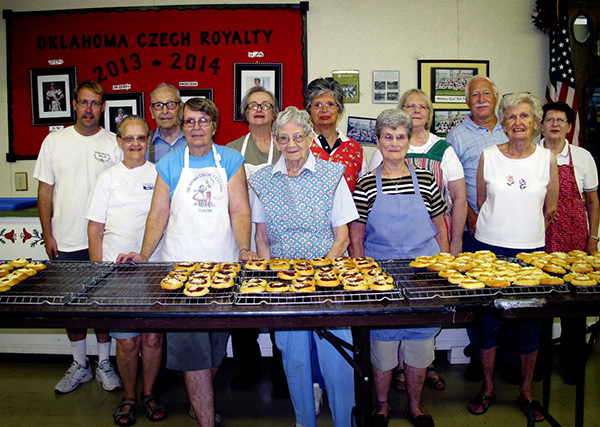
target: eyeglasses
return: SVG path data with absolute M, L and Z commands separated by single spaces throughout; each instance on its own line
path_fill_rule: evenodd
M 322 109 L 324 108 L 329 110 L 330 109 L 337 108 L 337 106 L 335 103 L 329 102 L 328 102 L 324 104 L 322 102 L 318 102 L 314 104 L 314 107 L 318 109 Z
M 548 117 L 543 121 L 546 123 L 554 124 L 555 122 L 559 124 L 560 125 L 567 123 L 567 119 L 561 118 L 556 118 Z
M 403 134 L 395 136 L 391 134 L 387 134 L 382 137 L 382 138 L 384 141 L 390 143 L 394 141 L 395 140 L 399 142 L 403 142 L 408 140 L 408 136 Z
M 297 144 L 300 144 L 305 140 L 306 136 L 302 134 L 298 133 L 291 135 L 291 139 Z M 279 144 L 284 146 L 288 144 L 290 141 L 290 136 L 286 135 L 282 135 L 277 137 Z
M 148 136 L 146 135 L 141 135 L 136 137 L 132 136 L 124 137 L 120 137 L 122 141 L 123 141 L 128 144 L 130 144 L 137 140 L 140 143 L 146 143 L 148 140 Z
M 84 108 L 84 109 L 91 105 L 93 107 L 91 108 L 97 109 L 101 107 L 102 106 L 102 102 L 96 101 L 81 100 L 77 101 L 77 103 L 80 107 Z
M 161 111 L 166 106 L 168 110 L 172 110 L 176 109 L 180 102 L 170 101 L 164 102 L 166 103 L 160 102 L 152 103 L 151 105 L 154 110 L 157 111 Z
M 254 110 L 258 110 L 260 109 L 265 110 L 269 110 L 273 108 L 273 105 L 270 103 L 266 102 L 261 104 L 256 103 L 252 103 L 248 104 L 247 109 L 249 110 L 253 109 Z
M 182 121 L 182 126 L 185 128 L 194 128 L 196 124 L 201 127 L 205 128 L 211 126 L 212 122 L 212 119 L 208 118 L 201 118 L 197 120 L 191 119 L 186 119 Z
M 402 107 L 412 111 L 419 109 L 422 110 L 429 110 L 429 108 L 427 105 L 423 104 L 418 104 L 411 103 L 407 104 L 404 104 Z

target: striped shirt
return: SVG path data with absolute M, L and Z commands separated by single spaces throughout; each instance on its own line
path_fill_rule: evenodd
M 421 169 L 415 169 L 418 183 L 422 198 L 430 217 L 433 218 L 444 213 L 446 209 L 446 205 L 441 197 L 438 186 L 433 175 L 428 171 Z M 359 214 L 358 222 L 362 223 L 366 223 L 377 196 L 376 177 L 372 172 L 359 179 L 353 194 L 353 198 Z M 382 177 L 382 192 L 385 194 L 414 194 L 414 189 L 410 175 L 396 179 L 391 179 Z

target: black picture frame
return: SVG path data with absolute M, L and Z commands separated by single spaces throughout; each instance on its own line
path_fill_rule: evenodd
M 214 100 L 213 95 L 213 88 L 204 88 L 202 89 L 179 89 L 181 101 L 184 103 L 188 100 L 195 97 L 208 99 L 212 101 Z
M 433 105 L 434 109 L 467 109 L 464 94 L 464 86 L 467 80 L 475 75 L 480 75 L 489 77 L 490 65 L 489 60 L 418 60 L 418 87 L 426 93 L 430 98 Z
M 34 68 L 30 69 L 30 83 L 32 106 L 32 126 L 68 125 L 74 124 L 76 120 L 76 115 L 72 103 L 74 96 L 74 91 L 77 84 L 77 71 L 76 67 L 57 67 L 53 68 Z
M 243 121 L 244 118 L 239 109 L 242 100 L 248 90 L 254 85 L 262 86 L 268 91 L 273 93 L 281 109 L 282 107 L 282 77 L 283 63 L 234 63 L 234 103 L 233 107 L 234 115 L 234 121 Z
M 121 119 L 131 114 L 136 114 L 144 118 L 144 92 L 126 92 L 124 93 L 105 93 L 105 109 L 100 121 L 100 125 L 111 132 L 116 133 L 117 127 Z
M 347 125 L 347 136 L 362 144 L 375 145 L 377 144 L 375 128 L 376 122 L 376 118 L 370 118 L 350 116 L 349 115 Z

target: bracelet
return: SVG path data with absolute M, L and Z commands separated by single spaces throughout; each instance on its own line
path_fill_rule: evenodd
M 598 236 L 594 236 L 591 235 L 587 237 L 593 239 L 595 239 L 593 240 L 600 241 L 600 238 Z
M 239 254 L 240 253 L 244 251 L 250 251 L 250 249 L 248 248 L 243 248 L 239 250 Z

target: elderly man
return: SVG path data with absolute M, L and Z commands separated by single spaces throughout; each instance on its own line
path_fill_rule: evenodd
M 484 76 L 476 75 L 469 80 L 465 88 L 465 94 L 466 102 L 471 112 L 463 121 L 449 132 L 446 139 L 452 146 L 463 166 L 467 190 L 468 211 L 467 218 L 467 232 L 463 236 L 463 251 L 473 251 L 475 228 L 478 214 L 476 186 L 476 175 L 481 154 L 486 147 L 496 145 L 507 141 L 507 137 L 498 120 L 495 111 L 498 100 L 498 88 L 490 79 Z
M 178 118 L 178 114 L 182 104 L 179 91 L 176 87 L 165 83 L 160 83 L 150 95 L 151 99 L 150 111 L 153 119 L 157 122 L 157 130 L 151 133 L 151 140 L 148 148 L 147 159 L 156 164 L 162 157 L 170 152 L 182 147 L 186 147 L 186 140 L 181 130 Z
M 73 108 L 76 113 L 76 125 L 50 134 L 43 141 L 34 172 L 34 177 L 39 180 L 38 195 L 38 207 L 47 256 L 51 259 L 87 261 L 89 257 L 87 228 L 88 224 L 85 215 L 89 196 L 100 173 L 121 161 L 123 153 L 118 146 L 114 135 L 98 125 L 105 107 L 104 98 L 104 89 L 96 81 L 84 81 L 78 85 L 74 92 Z M 64 376 L 55 387 L 56 393 L 67 393 L 93 378 L 91 367 L 86 355 L 86 329 L 67 329 L 72 349 L 74 360 Z M 109 360 L 111 339 L 107 330 L 97 330 L 99 361 L 96 371 L 96 379 L 107 392 L 122 388 L 122 382 L 115 372 Z

